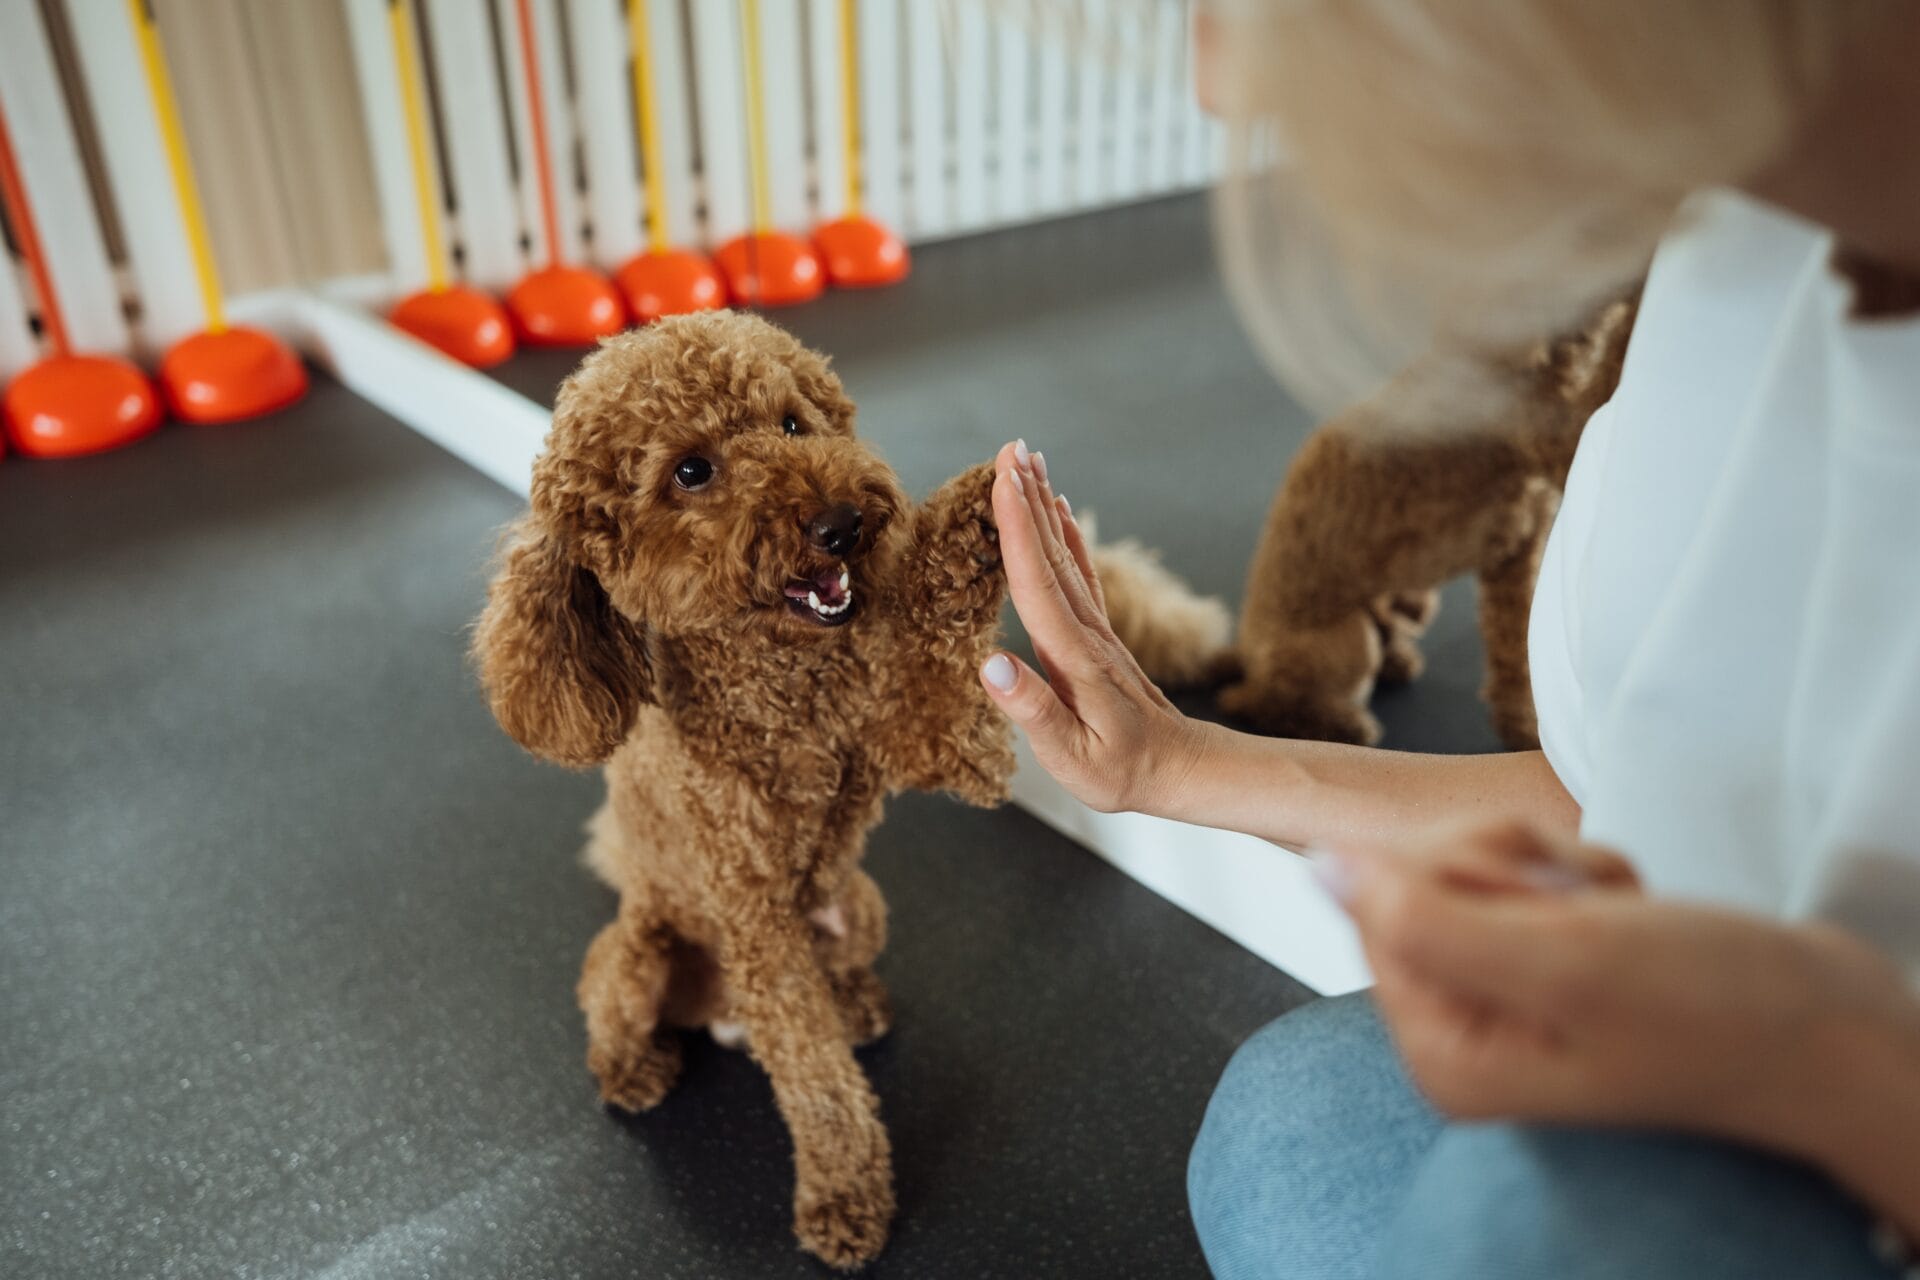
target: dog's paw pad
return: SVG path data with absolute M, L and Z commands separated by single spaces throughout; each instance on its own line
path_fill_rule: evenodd
M 893 1208 L 892 1195 L 883 1187 L 876 1192 L 861 1194 L 848 1192 L 836 1194 L 819 1203 L 796 1209 L 795 1232 L 803 1248 L 834 1268 L 854 1271 L 875 1259 L 886 1244 Z

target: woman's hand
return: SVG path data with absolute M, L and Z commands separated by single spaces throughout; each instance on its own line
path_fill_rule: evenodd
M 1602 850 L 1508 826 L 1392 851 L 1369 849 L 1316 856 L 1322 879 L 1355 919 L 1377 979 L 1376 999 L 1415 1080 L 1439 1108 L 1457 1117 L 1649 1126 L 1703 1132 L 1776 1148 L 1816 1161 L 1871 1196 L 1904 1161 L 1896 1152 L 1920 1150 L 1914 1107 L 1901 1111 L 1887 1095 L 1920 1089 L 1920 1007 L 1899 971 L 1875 951 L 1831 927 L 1786 925 L 1736 913 L 1645 898 L 1625 861 Z M 1898 1216 L 1920 1213 L 1911 1187 L 1881 1190 L 1882 1206 Z
M 990 695 L 1027 734 L 1039 763 L 1081 801 L 1099 810 L 1143 809 L 1151 812 L 1192 768 L 1199 754 L 1198 733 L 1141 670 L 1109 625 L 1103 596 L 1082 535 L 1064 498 L 1052 493 L 1043 457 L 1020 442 L 1003 447 L 996 460 L 993 506 L 1009 590 L 1047 679 L 1010 654 L 996 653 L 983 664 L 980 676 Z

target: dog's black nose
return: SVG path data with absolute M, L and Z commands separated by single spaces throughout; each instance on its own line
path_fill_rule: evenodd
M 845 557 L 858 545 L 862 528 L 862 514 L 853 504 L 841 503 L 828 508 L 815 517 L 808 525 L 809 538 L 814 546 L 836 557 Z

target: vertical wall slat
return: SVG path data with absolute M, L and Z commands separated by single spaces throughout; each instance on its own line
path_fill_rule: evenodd
M 1074 194 L 1076 207 L 1087 208 L 1101 203 L 1106 197 L 1108 131 L 1110 126 L 1108 68 L 1111 59 L 1110 32 L 1104 0 L 1082 0 L 1083 29 L 1079 34 L 1083 44 L 1076 69 L 1076 95 L 1074 125 Z
M 0 98 L 35 223 L 40 228 L 47 269 L 73 346 L 82 351 L 125 352 L 131 343 L 62 88 L 54 70 L 52 49 L 34 0 L 0 0 Z
M 860 0 L 856 3 L 860 97 L 860 141 L 863 202 L 869 214 L 890 227 L 899 227 L 905 210 L 901 157 L 903 108 L 900 75 L 901 32 L 899 0 Z
M 641 248 L 642 234 L 634 113 L 631 95 L 630 44 L 619 0 L 573 0 L 565 10 L 575 77 L 582 153 L 588 178 L 584 207 L 593 232 L 588 255 L 595 264 L 609 269 L 618 266 Z
M 686 54 L 686 35 L 680 0 L 649 0 L 646 9 L 656 128 L 659 140 L 661 174 L 643 174 L 643 183 L 663 182 L 663 208 L 668 238 L 673 244 L 685 247 L 709 243 L 699 216 L 700 191 L 694 164 L 694 100 Z
M 1140 5 L 1122 2 L 1113 7 L 1108 29 L 1112 38 L 1113 82 L 1113 103 L 1111 121 L 1111 180 L 1107 195 L 1116 202 L 1134 199 L 1141 193 L 1141 172 L 1144 158 L 1141 122 L 1141 105 L 1143 46 Z
M 389 15 L 390 0 L 343 0 L 360 96 L 360 110 L 366 130 L 391 284 L 396 295 L 409 293 L 424 286 L 430 278 L 407 139 L 405 109 L 397 76 L 395 52 Z
M 806 0 L 805 21 L 811 82 L 814 176 L 817 187 L 816 216 L 824 222 L 845 213 L 846 163 L 844 143 L 840 9 L 839 0 Z
M 760 0 L 763 88 L 770 208 L 774 224 L 783 230 L 803 233 L 811 226 L 813 209 L 809 196 L 805 146 L 807 106 L 803 70 L 803 45 L 800 0 Z M 816 122 L 816 130 L 822 134 L 839 129 L 839 112 Z
M 995 179 L 996 193 L 995 208 L 999 221 L 1010 222 L 1026 219 L 1030 210 L 1030 177 L 1029 154 L 1033 139 L 1028 99 L 1029 79 L 1028 69 L 1029 43 L 1023 20 L 1011 14 L 1002 14 L 997 21 L 995 61 L 996 99 Z
M 1068 36 L 1060 14 L 1053 8 L 1042 10 L 1043 24 L 1038 31 L 1036 158 L 1033 206 L 1038 213 L 1060 212 L 1068 204 L 1067 99 L 1069 81 Z
M 940 0 L 907 0 L 910 101 L 909 115 L 912 131 L 912 208 L 907 230 L 917 238 L 947 233 L 953 221 L 952 196 L 949 169 L 949 114 L 947 108 L 947 61 L 942 36 Z
M 516 0 L 497 0 L 497 25 L 516 151 L 519 158 L 517 193 L 534 264 L 543 266 L 551 259 L 576 262 L 582 255 L 578 193 L 575 184 L 572 114 L 568 111 L 554 0 L 529 0 L 546 130 L 559 244 L 548 247 L 542 213 L 527 82 Z
M 8 381 L 39 357 L 40 351 L 33 337 L 22 287 L 11 260 L 0 254 L 0 384 Z
M 715 246 L 751 229 L 745 123 L 743 52 L 736 0 L 706 0 L 691 7 L 695 83 L 699 101 L 699 131 L 707 214 L 706 239 Z
M 955 191 L 955 229 L 968 230 L 987 225 L 990 220 L 987 163 L 987 123 L 989 84 L 989 51 L 987 18 L 978 4 L 966 4 L 954 9 L 955 41 L 954 65 Z
M 1149 131 L 1145 184 L 1150 191 L 1159 192 L 1173 188 L 1179 178 L 1175 149 L 1178 139 L 1182 98 L 1185 88 L 1180 72 L 1182 49 L 1182 6 L 1178 0 L 1155 0 L 1150 17 L 1151 59 L 1147 122 Z
M 160 133 L 153 118 L 144 68 L 126 6 L 89 0 L 67 0 L 66 13 L 74 38 L 141 305 L 137 337 L 141 348 L 152 353 L 202 328 L 206 322 L 192 260 Z
M 519 198 L 509 171 L 503 99 L 486 5 L 469 0 L 423 0 L 432 35 L 432 53 L 441 126 L 445 139 L 455 223 L 463 250 L 463 274 L 473 283 L 496 289 L 511 287 L 525 271 Z

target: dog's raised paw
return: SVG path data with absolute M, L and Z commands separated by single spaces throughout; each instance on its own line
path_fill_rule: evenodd
M 890 1190 L 884 1186 L 872 1192 L 838 1192 L 816 1203 L 796 1207 L 795 1233 L 803 1248 L 836 1269 L 850 1271 L 859 1269 L 876 1258 L 886 1244 L 894 1206 Z
M 677 1080 L 681 1067 L 681 1048 L 677 1039 L 666 1033 L 656 1033 L 642 1054 L 618 1057 L 597 1051 L 589 1051 L 588 1065 L 600 1084 L 600 1095 L 604 1104 L 633 1114 L 650 1110 L 664 1099 Z

